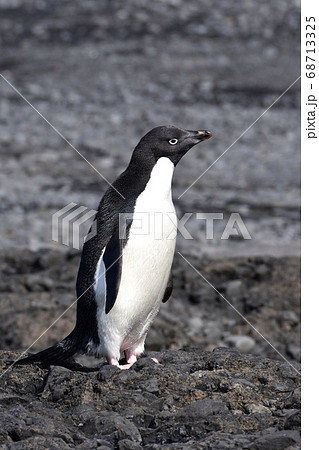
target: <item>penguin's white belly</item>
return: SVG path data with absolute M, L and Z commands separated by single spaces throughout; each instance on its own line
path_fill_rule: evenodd
M 120 352 L 129 349 L 141 339 L 146 334 L 160 307 L 166 288 L 172 264 L 175 249 L 177 220 L 174 206 L 171 199 L 171 180 L 174 167 L 170 160 L 162 157 L 155 166 L 152 172 L 151 177 L 144 191 L 138 198 L 134 209 L 133 218 L 128 240 L 122 254 L 122 268 L 120 284 L 117 298 L 110 312 L 106 315 L 99 307 L 99 334 L 101 346 L 101 353 L 105 353 L 107 356 L 118 357 Z
M 107 316 L 107 320 L 109 328 L 107 334 L 119 333 L 123 340 L 121 343 L 121 351 L 129 348 L 137 342 L 148 330 L 160 307 L 168 281 L 175 249 L 175 230 L 171 219 L 169 224 L 168 221 L 163 228 L 163 232 L 166 236 L 161 239 L 154 239 L 152 235 L 137 236 L 131 235 L 128 243 L 123 252 L 121 281 L 115 305 Z M 134 220 L 131 226 L 134 227 Z M 171 239 L 167 239 L 170 235 Z

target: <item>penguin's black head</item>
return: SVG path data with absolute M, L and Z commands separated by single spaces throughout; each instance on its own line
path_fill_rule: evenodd
M 172 126 L 161 126 L 153 129 L 144 136 L 139 143 L 134 152 L 139 159 L 141 158 L 145 161 L 147 160 L 155 162 L 162 157 L 167 157 L 176 165 L 183 156 L 195 145 L 211 137 L 212 133 L 205 130 L 194 131 L 186 130 Z

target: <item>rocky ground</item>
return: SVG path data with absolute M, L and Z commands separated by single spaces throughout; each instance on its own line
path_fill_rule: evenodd
M 51 367 L 48 372 L 36 367 L 13 367 L 1 377 L 0 406 L 3 416 L 0 438 L 1 448 L 11 449 L 38 448 L 62 449 L 75 448 L 90 448 L 130 450 L 143 448 L 154 449 L 168 448 L 177 449 L 279 449 L 299 447 L 300 401 L 299 377 L 297 372 L 286 363 L 253 356 L 245 356 L 231 349 L 217 348 L 211 353 L 200 350 L 168 351 L 149 354 L 142 358 L 127 372 L 111 366 L 104 366 L 97 372 L 86 374 L 75 372 L 59 367 Z M 1 356 L 1 370 L 7 369 L 7 363 L 19 354 L 5 351 Z M 155 364 L 149 356 L 160 358 L 161 365 Z
M 3 352 L 1 373 L 10 368 L 1 378 L 0 402 L 3 415 L 3 426 L 0 438 L 4 448 L 117 448 L 121 449 L 148 448 L 243 448 L 270 449 L 299 448 L 300 403 L 299 380 L 300 343 L 299 258 L 260 257 L 214 260 L 192 259 L 192 263 L 220 293 L 222 297 L 178 256 L 174 264 L 175 289 L 172 298 L 163 306 L 150 331 L 146 343 L 147 352 L 153 351 L 163 365 L 158 367 L 148 358 L 143 358 L 129 371 L 122 372 L 106 365 L 96 374 L 73 373 L 67 369 L 55 367 L 48 371 L 33 367 L 10 367 L 5 363 L 18 357 L 21 353 Z M 0 296 L 2 312 L 0 348 L 25 350 L 74 302 L 74 281 L 79 260 L 79 252 L 59 253 L 49 250 L 4 253 L 0 262 L 1 272 Z M 32 351 L 39 350 L 58 341 L 72 329 L 75 316 L 75 305 L 32 347 Z M 81 362 L 88 365 L 98 364 L 94 359 L 82 358 Z M 264 338 L 268 340 L 281 354 L 277 353 Z M 255 332 L 248 323 L 255 327 L 259 333 Z
M 116 178 L 128 163 L 131 151 L 141 136 L 154 126 L 170 123 L 189 129 L 211 129 L 213 138 L 192 150 L 176 169 L 173 194 L 178 215 L 193 213 L 185 226 L 193 239 L 178 236 L 177 249 L 187 260 L 176 254 L 173 271 L 175 287 L 172 299 L 164 305 L 149 334 L 146 345 L 148 352 L 155 352 L 164 365 L 156 366 L 146 357 L 126 373 L 106 366 L 94 374 L 73 373 L 63 368 L 12 367 L 1 378 L 0 404 L 3 423 L 0 434 L 0 448 L 218 448 L 299 449 L 300 401 L 298 373 L 300 358 L 300 281 L 299 240 L 300 230 L 299 81 L 264 115 L 264 111 L 299 77 L 299 1 L 282 0 L 229 2 L 178 0 L 114 2 L 55 0 L 42 1 L 0 0 L 1 77 L 0 82 L 0 272 L 1 321 L 0 326 L 1 371 L 19 354 L 33 343 L 75 300 L 74 287 L 80 252 L 52 240 L 51 216 L 70 202 L 95 210 L 108 183 Z M 65 336 L 73 328 L 75 313 L 74 305 L 33 346 L 31 351 L 40 350 Z M 220 239 L 232 212 L 239 212 L 252 239 L 235 236 L 227 240 Z M 223 212 L 225 218 L 214 223 L 214 239 L 206 240 L 204 222 L 195 218 L 197 213 Z M 76 149 L 70 147 L 4 79 L 8 80 Z M 188 190 L 184 192 L 228 147 L 229 151 Z M 102 177 L 88 165 L 75 149 L 96 167 Z M 81 229 L 82 237 L 90 226 L 87 222 Z M 257 118 L 262 117 L 233 145 Z

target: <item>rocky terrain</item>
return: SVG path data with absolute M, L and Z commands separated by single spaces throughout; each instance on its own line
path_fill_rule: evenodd
M 48 371 L 35 367 L 14 366 L 1 377 L 0 405 L 3 419 L 0 435 L 1 449 L 34 448 L 66 449 L 70 448 L 129 449 L 149 448 L 196 449 L 271 449 L 298 448 L 300 442 L 298 429 L 300 425 L 300 390 L 298 386 L 298 373 L 286 363 L 253 356 L 244 356 L 230 349 L 216 348 L 212 353 L 200 350 L 168 351 L 150 354 L 143 357 L 127 372 L 111 366 L 104 366 L 97 372 L 85 374 L 54 366 Z M 7 368 L 6 363 L 16 357 L 18 353 L 6 352 L 1 355 L 1 370 Z M 149 356 L 156 356 L 162 365 L 155 364 Z
M 45 370 L 35 367 L 8 366 L 21 354 L 17 352 L 2 352 L 0 403 L 3 423 L 0 439 L 4 448 L 117 448 L 121 449 L 150 448 L 241 448 L 270 449 L 299 448 L 300 404 L 299 370 L 300 350 L 299 260 L 295 258 L 256 257 L 207 261 L 192 258 L 193 267 L 201 270 L 208 282 L 217 288 L 222 297 L 177 255 L 174 265 L 175 287 L 172 298 L 163 306 L 150 331 L 146 343 L 148 354 L 127 372 L 106 365 L 97 372 L 86 374 L 55 367 Z M 24 351 L 35 341 L 31 351 L 39 350 L 58 341 L 72 329 L 75 316 L 75 305 L 64 314 L 66 310 L 74 301 L 74 281 L 79 261 L 79 252 L 60 253 L 50 250 L 15 252 L 11 250 L 4 253 L 0 261 L 1 272 L 0 297 L 2 312 L 0 348 Z M 100 366 L 104 362 L 82 357 L 79 361 L 88 366 Z M 41 338 L 37 339 L 61 315 L 65 314 Z M 155 365 L 149 356 L 157 356 L 162 366 Z M 259 331 L 254 331 L 249 323 Z
M 67 448 L 136 449 L 141 448 L 300 449 L 300 392 L 299 388 L 300 352 L 300 155 L 299 108 L 300 6 L 298 0 L 236 1 L 183 0 L 133 1 L 63 0 L 0 0 L 0 42 L 1 48 L 0 77 L 0 314 L 0 403 L 1 413 L 0 448 Z M 71 202 L 95 210 L 107 185 L 123 171 L 139 138 L 155 125 L 172 124 L 190 129 L 211 129 L 214 138 L 198 146 L 186 156 L 175 170 L 173 196 L 179 218 L 190 212 L 186 227 L 192 239 L 179 235 L 173 269 L 175 286 L 172 298 L 164 304 L 145 342 L 148 353 L 128 372 L 105 366 L 91 373 L 72 372 L 65 369 L 9 366 L 30 345 L 32 353 L 58 341 L 73 328 L 75 316 L 75 283 L 80 251 L 52 240 L 52 215 Z M 239 233 L 226 240 L 221 238 L 231 213 L 239 213 L 252 239 L 246 239 Z M 214 239 L 206 240 L 205 222 L 196 218 L 196 213 L 223 212 L 223 220 L 214 221 Z M 19 92 L 43 115 L 48 123 L 20 96 Z M 156 365 L 149 359 L 154 353 L 163 365 Z M 83 238 L 89 226 L 89 220 L 80 229 Z M 83 358 L 86 365 L 104 363 Z M 210 166 L 208 172 L 187 189 Z M 70 146 L 48 122 L 70 142 Z

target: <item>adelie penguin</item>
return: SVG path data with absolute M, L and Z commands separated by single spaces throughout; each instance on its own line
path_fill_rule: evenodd
M 81 370 L 86 370 L 73 360 L 73 356 L 83 353 L 105 358 L 109 364 L 128 369 L 144 350 L 144 342 L 151 324 L 158 312 L 161 304 L 169 299 L 173 288 L 171 270 L 175 248 L 177 220 L 171 194 L 171 185 L 174 168 L 183 156 L 195 145 L 213 136 L 209 131 L 191 131 L 171 126 L 162 126 L 153 129 L 142 138 L 134 150 L 128 167 L 108 189 L 101 200 L 95 219 L 96 223 L 96 235 L 84 243 L 76 285 L 77 300 L 77 315 L 75 328 L 65 339 L 49 348 L 38 353 L 18 361 L 19 364 L 40 363 L 45 366 L 58 365 Z M 138 233 L 143 216 L 147 223 L 144 232 Z M 126 356 L 126 364 L 120 365 L 119 361 L 122 353 Z

